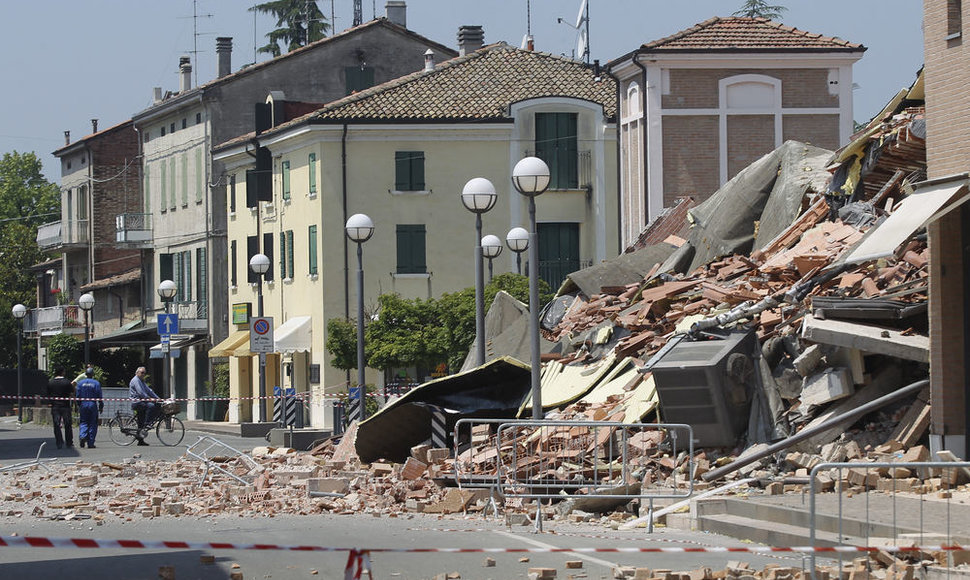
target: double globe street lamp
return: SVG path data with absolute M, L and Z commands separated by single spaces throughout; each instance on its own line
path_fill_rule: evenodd
M 535 198 L 546 190 L 550 183 L 550 170 L 546 163 L 537 157 L 526 157 L 518 162 L 513 169 L 512 180 L 515 190 L 529 199 L 529 218 L 530 230 L 528 243 L 529 257 L 529 291 L 531 354 L 531 387 L 533 414 L 533 419 L 539 420 L 543 417 L 541 400 L 540 377 L 539 297 L 538 288 L 538 244 Z
M 257 297 L 257 317 L 264 317 L 263 286 L 264 275 L 269 271 L 270 265 L 270 259 L 264 254 L 258 253 L 253 255 L 249 262 L 250 270 L 258 276 Z M 259 422 L 266 422 L 266 356 L 264 352 L 259 352 Z
M 362 244 L 372 237 L 375 229 L 373 221 L 365 214 L 359 213 L 351 216 L 345 224 L 345 231 L 348 238 L 357 244 L 357 351 L 358 393 L 357 418 L 362 422 L 366 417 L 366 409 L 365 405 L 366 395 L 364 348 L 364 304 L 363 293 L 364 283 L 362 255 Z
M 497 199 L 497 195 L 494 185 L 487 179 L 479 177 L 469 180 L 465 185 L 461 194 L 462 203 L 468 210 L 476 214 L 476 242 L 474 262 L 475 266 L 476 316 L 476 366 L 482 366 L 485 360 L 484 319 L 484 286 L 482 232 L 482 215 L 493 207 Z

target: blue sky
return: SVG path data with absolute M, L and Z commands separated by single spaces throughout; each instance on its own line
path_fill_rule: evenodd
M 8 0 L 0 8 L 0 74 L 5 80 L 0 97 L 0 154 L 14 150 L 38 152 L 47 178 L 59 182 L 60 170 L 51 152 L 64 144 L 63 131 L 69 130 L 74 140 L 90 133 L 92 118 L 97 118 L 102 129 L 127 119 L 151 103 L 152 87 L 178 90 L 178 57 L 199 50 L 192 62 L 200 84 L 215 77 L 215 36 L 234 37 L 233 68 L 253 61 L 254 35 L 259 45 L 274 23 L 266 16 L 255 18 L 247 9 L 251 2 L 236 0 L 50 0 L 39 2 Z M 854 116 L 857 121 L 869 120 L 901 87 L 910 85 L 922 63 L 922 3 L 918 0 L 771 0 L 788 8 L 781 19 L 786 25 L 863 44 L 869 49 L 854 68 Z M 607 62 L 648 42 L 674 33 L 713 16 L 727 16 L 740 7 L 742 0 L 589 0 L 591 58 Z M 518 46 L 527 29 L 527 0 L 407 0 L 408 28 L 455 49 L 459 25 L 482 25 L 487 43 L 502 41 Z M 575 24 L 581 0 L 531 0 L 531 26 L 537 50 L 570 55 L 576 47 L 576 30 L 557 22 L 558 17 Z M 352 0 L 318 0 L 318 5 L 329 19 L 332 5 L 338 32 L 352 25 Z M 386 0 L 362 0 L 364 20 L 383 15 Z

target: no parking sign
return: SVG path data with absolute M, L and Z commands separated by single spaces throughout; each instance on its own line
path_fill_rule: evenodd
M 274 352 L 274 342 L 273 317 L 257 317 L 250 320 L 250 351 L 256 353 L 270 353 Z

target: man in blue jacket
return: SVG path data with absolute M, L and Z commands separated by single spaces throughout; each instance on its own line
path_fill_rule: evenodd
M 91 367 L 86 367 L 85 378 L 79 381 L 76 388 L 76 393 L 79 403 L 79 446 L 83 447 L 96 448 L 95 443 L 98 427 L 99 415 L 103 410 L 103 397 L 101 383 L 93 378 L 95 370 Z

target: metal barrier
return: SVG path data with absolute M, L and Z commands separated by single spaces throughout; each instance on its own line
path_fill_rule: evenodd
M 486 488 L 490 491 L 489 505 L 494 513 L 498 515 L 498 504 L 496 498 L 500 495 L 497 458 L 493 438 L 495 428 L 513 420 L 507 419 L 460 418 L 456 422 L 453 429 L 454 469 L 457 487 Z M 473 472 L 472 465 L 491 467 L 492 471 L 487 473 Z
M 838 551 L 840 546 L 857 546 L 870 547 L 873 540 L 879 538 L 875 544 L 896 547 L 902 536 L 912 536 L 906 543 L 925 544 L 927 535 L 935 536 L 933 544 L 970 544 L 970 505 L 951 505 L 949 492 L 931 501 L 927 499 L 927 491 L 933 491 L 927 481 L 934 477 L 951 475 L 950 480 L 958 480 L 949 470 L 961 470 L 970 475 L 970 462 L 948 461 L 918 462 L 888 462 L 820 463 L 812 468 L 809 476 L 810 490 L 809 520 L 811 547 L 816 550 L 824 543 Z M 818 494 L 821 487 L 831 485 L 834 489 L 836 512 L 819 516 Z M 816 578 L 816 551 L 810 553 L 811 577 Z M 943 488 L 958 487 L 941 479 L 940 483 Z M 839 571 L 843 566 L 843 552 L 838 552 Z M 845 492 L 861 488 L 862 494 Z M 952 554 L 947 552 L 948 562 L 952 562 Z M 821 472 L 836 472 L 833 477 Z M 843 478 L 843 469 L 849 472 Z M 954 513 L 958 507 L 962 513 Z
M 651 424 L 590 421 L 533 420 L 508 422 L 499 425 L 496 435 L 498 482 L 503 497 L 514 496 L 539 500 L 547 498 L 565 499 L 565 495 L 594 496 L 598 499 L 639 499 L 648 501 L 651 514 L 654 499 L 687 498 L 693 494 L 693 433 L 690 425 L 655 423 Z M 655 464 L 650 455 L 659 451 L 674 459 L 683 451 L 687 452 L 687 473 L 681 482 L 676 476 L 663 481 L 652 481 L 649 469 Z M 537 502 L 536 530 L 541 530 L 541 502 Z

